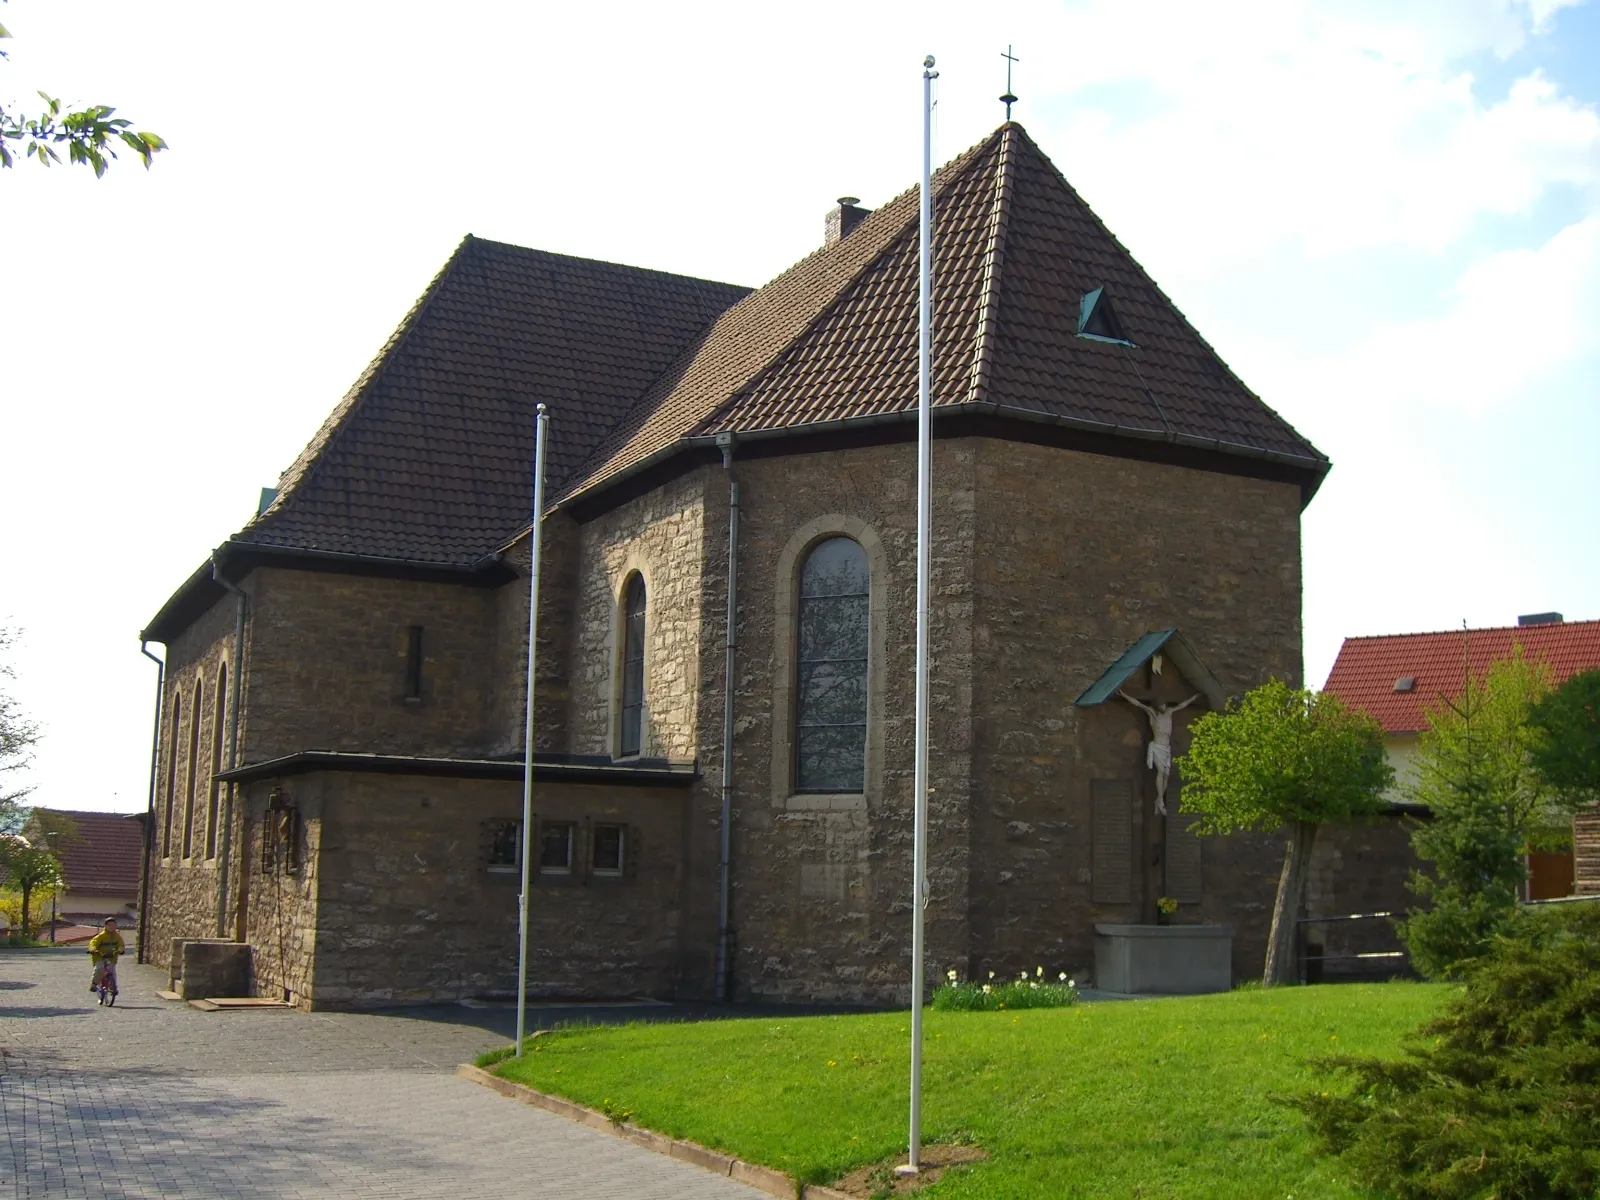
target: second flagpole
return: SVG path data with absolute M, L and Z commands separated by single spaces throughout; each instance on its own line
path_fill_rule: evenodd
M 525 1039 L 532 818 L 532 795 L 534 768 L 536 645 L 538 617 L 544 492 L 546 434 L 548 419 L 545 404 L 537 404 L 534 493 L 530 539 L 530 581 L 525 730 L 523 808 L 520 842 L 521 890 L 519 896 L 519 936 L 518 989 L 515 1054 L 521 1056 Z
M 927 901 L 929 594 L 931 547 L 931 280 L 932 245 L 931 148 L 932 84 L 938 76 L 933 55 L 928 55 L 923 64 L 923 133 L 919 233 L 917 533 L 916 638 L 913 895 L 912 909 L 910 1130 L 907 1172 L 920 1171 L 922 1046 L 925 979 L 924 912 Z

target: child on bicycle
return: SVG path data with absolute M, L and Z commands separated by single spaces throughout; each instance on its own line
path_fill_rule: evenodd
M 90 988 L 91 992 L 100 993 L 103 986 L 105 990 L 100 1000 L 101 1004 L 114 1003 L 117 994 L 116 961 L 125 952 L 126 946 L 114 917 L 109 917 L 104 920 L 102 931 L 89 940 L 88 952 L 94 965 Z

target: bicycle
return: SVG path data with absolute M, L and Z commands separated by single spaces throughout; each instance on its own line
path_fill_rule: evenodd
M 114 1006 L 118 993 L 115 963 L 108 961 L 98 964 L 94 986 L 98 999 L 98 1005 L 107 1007 Z

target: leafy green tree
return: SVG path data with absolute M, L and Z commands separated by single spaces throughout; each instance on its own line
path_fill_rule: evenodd
M 1360 1184 L 1401 1200 L 1594 1200 L 1600 1189 L 1600 907 L 1600 903 L 1568 905 L 1518 914 L 1467 974 L 1465 988 L 1440 1017 L 1411 1035 L 1404 1060 L 1342 1057 L 1319 1060 L 1320 1070 L 1352 1080 L 1348 1089 L 1312 1093 L 1289 1102 L 1305 1114 L 1323 1153 L 1335 1155 Z
M 1426 976 L 1440 978 L 1457 974 L 1466 963 L 1484 953 L 1512 915 L 1526 877 L 1525 856 L 1530 849 L 1562 846 L 1570 839 L 1572 800 L 1549 787 L 1533 766 L 1531 750 L 1536 737 L 1528 715 L 1549 691 L 1548 668 L 1525 659 L 1521 653 L 1494 665 L 1482 680 L 1465 679 L 1462 695 L 1429 711 L 1430 726 L 1421 739 L 1416 780 L 1405 789 L 1409 798 L 1427 807 L 1431 816 L 1413 831 L 1412 847 L 1430 870 L 1413 874 L 1411 888 L 1429 906 L 1411 912 L 1399 928 L 1415 967 Z
M 60 150 L 65 148 L 69 163 L 90 165 L 98 178 L 104 174 L 120 146 L 136 154 L 148 170 L 155 153 L 167 148 L 163 139 L 154 133 L 136 130 L 130 120 L 115 116 L 113 106 L 93 105 L 74 111 L 64 111 L 60 101 L 41 91 L 46 108 L 38 115 L 23 115 L 0 103 L 0 167 L 13 167 L 19 150 L 23 157 L 33 157 L 46 167 L 60 162 Z M 0 40 L 12 37 L 0 24 Z M 0 59 L 8 57 L 0 50 Z
M 1526 721 L 1530 735 L 1529 758 L 1533 769 L 1550 791 L 1558 795 L 1569 808 L 1600 802 L 1600 668 L 1572 675 L 1562 686 L 1538 699 L 1532 705 Z
M 1206 834 L 1252 829 L 1267 831 L 1287 827 L 1288 840 L 1275 903 L 1263 980 L 1266 986 L 1296 981 L 1295 932 L 1316 835 L 1321 824 L 1347 821 L 1382 811 L 1382 794 L 1394 778 L 1384 752 L 1382 730 L 1369 715 L 1348 710 L 1332 693 L 1314 693 L 1274 679 L 1248 693 L 1236 707 L 1204 714 L 1191 726 L 1191 746 L 1181 760 L 1184 809 L 1200 815 L 1199 830 Z
M 13 772 L 20 771 L 31 762 L 31 748 L 38 740 L 38 727 L 24 717 L 15 699 L 0 689 L 0 834 L 17 832 L 21 828 L 26 812 L 20 804 L 30 789 L 14 788 L 7 790 L 6 779 Z M 0 627 L 0 680 L 14 678 L 15 672 L 6 658 L 6 651 L 16 642 L 16 630 Z
M 0 835 L 0 869 L 10 884 L 21 892 L 21 933 L 24 938 L 33 936 L 34 924 L 30 911 L 32 898 L 36 892 L 60 887 L 64 881 L 60 861 L 54 853 L 45 846 L 35 845 L 19 835 Z

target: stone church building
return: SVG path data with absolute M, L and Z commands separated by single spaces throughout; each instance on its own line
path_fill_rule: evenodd
M 530 986 L 534 995 L 905 1002 L 909 963 L 914 606 L 917 195 L 914 189 L 872 212 L 846 200 L 828 215 L 824 245 L 760 289 L 741 287 L 466 238 L 253 518 L 179 587 L 142 635 L 167 650 L 143 921 L 157 961 L 173 937 L 247 942 L 253 991 L 318 1008 L 503 994 L 515 988 L 534 406 L 551 411 L 538 642 Z M 1116 696 L 1196 702 L 1180 715 L 1176 751 L 1193 716 L 1274 676 L 1301 682 L 1301 517 L 1330 463 L 1233 375 L 1018 124 L 1008 122 L 936 174 L 929 969 L 1088 971 L 1095 923 L 1154 921 L 1159 895 L 1180 899 L 1179 920 L 1232 923 L 1236 976 L 1259 973 L 1282 842 L 1262 835 L 1203 840 L 1156 812 L 1145 715 Z

